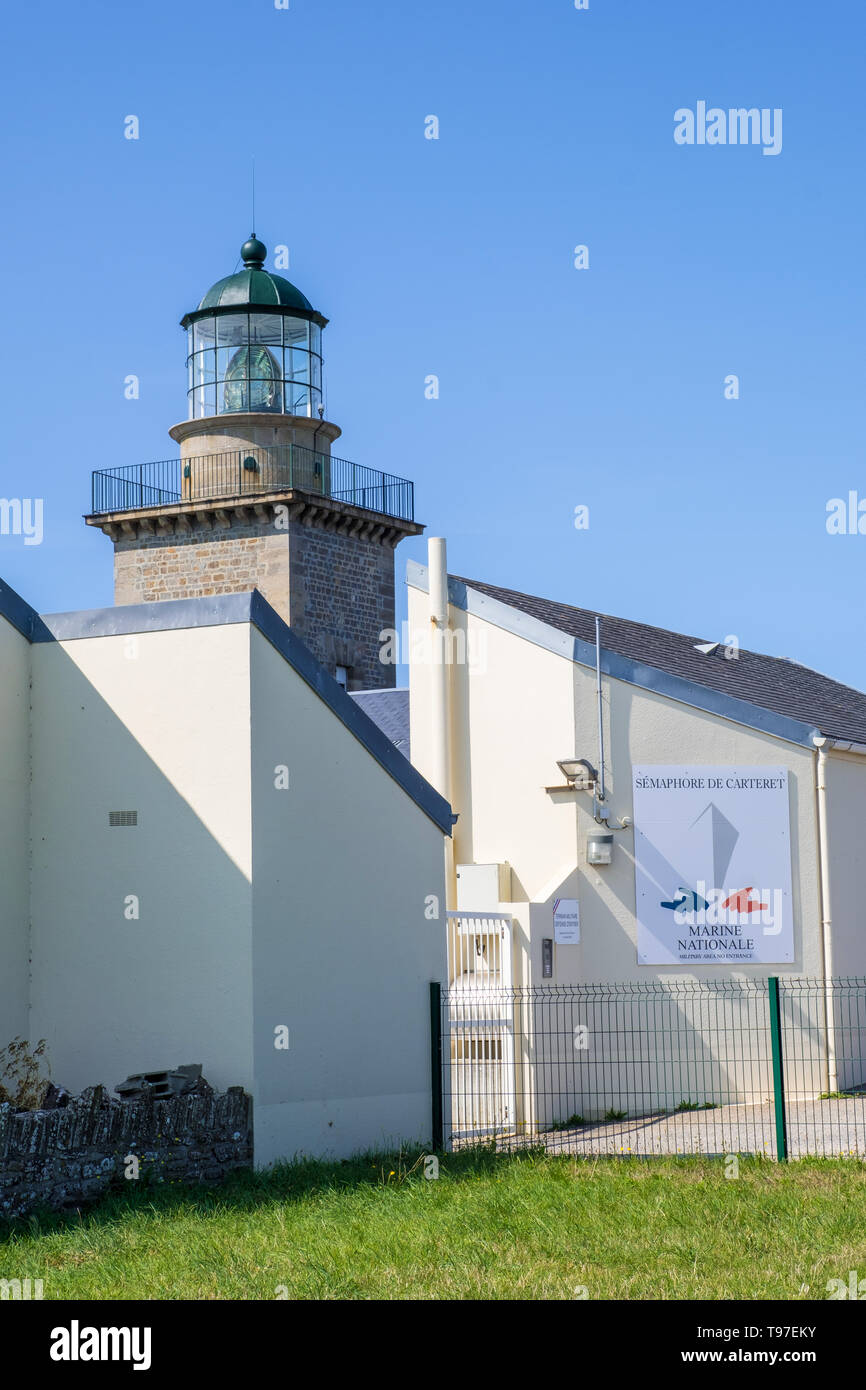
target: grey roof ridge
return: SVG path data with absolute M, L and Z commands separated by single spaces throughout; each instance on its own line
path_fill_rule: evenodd
M 650 630 L 668 636 L 693 642 L 697 641 L 702 642 L 708 639 L 684 633 L 655 624 L 642 622 L 635 619 L 625 619 L 620 615 L 605 613 L 595 609 L 581 609 L 574 605 L 555 599 L 556 606 L 570 609 L 576 613 L 587 613 L 598 616 L 602 621 L 610 621 L 620 623 L 629 623 L 636 627 Z M 864 692 L 829 675 L 792 658 L 759 651 L 753 648 L 739 647 L 740 656 L 755 656 L 761 659 L 795 666 L 804 671 L 818 675 L 855 694 L 863 696 Z M 473 581 L 463 577 L 449 576 L 455 583 L 472 587 Z M 504 587 L 490 585 L 499 588 Z
M 759 656 L 761 659 L 779 662 L 785 665 L 789 665 L 813 675 L 817 675 L 842 689 L 858 696 L 863 697 L 866 692 L 845 682 L 823 671 L 792 658 L 774 656 L 767 653 L 757 653 L 750 649 L 742 648 L 741 652 L 751 655 Z
M 453 816 L 450 805 L 318 662 L 258 590 L 218 596 L 175 600 L 45 615 L 40 615 L 6 585 L 0 585 L 0 616 L 6 617 L 32 644 L 198 627 L 251 623 L 325 703 L 373 757 L 445 834 L 452 834 Z
M 408 686 L 399 687 L 396 686 L 392 687 L 357 690 L 350 692 L 353 696 L 360 695 L 368 696 L 381 695 L 392 695 L 396 693 L 406 693 L 410 690 Z
M 814 750 L 814 738 L 820 731 L 814 726 L 656 667 L 602 648 L 601 657 L 602 672 L 612 677 L 798 745 Z M 578 664 L 594 668 L 596 663 L 595 646 L 550 625 L 472 587 L 473 582 L 449 576 L 449 601 L 454 606 L 482 618 L 511 633 Z M 408 560 L 405 580 L 409 586 L 424 592 L 428 592 L 428 569 L 417 561 Z
M 306 646 L 275 611 L 257 589 L 250 594 L 250 619 L 261 633 L 292 666 L 301 677 L 329 707 L 388 773 L 444 833 L 451 836 L 454 819 L 450 804 L 416 769 L 351 696 L 320 664 Z

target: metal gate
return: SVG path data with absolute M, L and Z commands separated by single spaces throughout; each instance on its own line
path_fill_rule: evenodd
M 512 918 L 507 914 L 463 911 L 447 912 L 448 983 L 443 1088 L 443 1137 L 447 1148 L 453 1141 L 509 1133 L 515 1126 L 514 1012 L 512 984 Z

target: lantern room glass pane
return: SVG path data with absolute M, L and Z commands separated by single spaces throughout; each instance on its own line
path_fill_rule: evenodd
M 282 413 L 283 389 L 280 366 L 270 350 L 263 345 L 254 345 L 249 348 L 249 408 L 253 411 L 265 411 Z
M 291 380 L 298 382 L 307 382 L 309 379 L 309 354 L 305 351 L 294 349 L 291 354 L 292 363 L 291 366 Z
M 270 312 L 252 313 L 239 306 L 238 312 L 211 315 L 192 324 L 188 332 L 188 381 L 190 416 L 194 418 L 251 411 L 293 414 L 310 419 L 321 402 L 323 373 L 321 357 L 321 329 L 307 320 Z
M 217 379 L 221 381 L 225 380 L 228 372 L 229 365 L 235 355 L 237 348 L 219 347 L 216 352 L 217 362 Z
M 196 322 L 191 329 L 192 346 L 190 351 L 197 352 L 214 346 L 215 336 L 215 326 L 213 318 L 206 318 Z
M 282 317 L 278 315 L 262 314 L 250 314 L 250 342 L 278 346 L 282 344 Z
M 307 348 L 309 344 L 309 325 L 306 320 L 288 318 L 284 319 L 284 341 L 286 345 L 296 348 Z
M 249 315 L 245 313 L 218 316 L 216 320 L 217 346 L 241 346 L 249 342 Z
M 310 414 L 309 392 L 307 387 L 293 383 L 286 383 L 287 398 L 290 403 L 289 413 L 307 418 Z
M 194 384 L 199 385 L 215 381 L 216 372 L 215 354 L 212 350 L 197 353 L 193 359 Z

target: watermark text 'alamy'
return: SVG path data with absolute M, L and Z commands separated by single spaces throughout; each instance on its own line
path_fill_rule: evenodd
M 699 100 L 694 111 L 689 108 L 678 108 L 674 114 L 674 141 L 679 145 L 761 145 L 763 155 L 778 155 L 782 149 L 782 121 L 783 113 L 781 108 L 728 108 L 708 107 L 706 101 Z

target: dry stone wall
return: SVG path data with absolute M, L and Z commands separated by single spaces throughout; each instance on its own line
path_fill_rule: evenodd
M 61 1108 L 37 1111 L 18 1111 L 8 1104 L 0 1105 L 0 1217 L 19 1217 L 40 1206 L 58 1209 L 78 1207 L 130 1182 L 151 1183 L 218 1183 L 234 1170 L 253 1168 L 252 1097 L 239 1086 L 218 1094 L 202 1083 L 196 1090 L 163 1101 L 146 1096 L 140 1100 L 122 1101 L 109 1096 L 103 1087 L 90 1088 Z M 137 1179 L 124 1175 L 137 1167 Z

